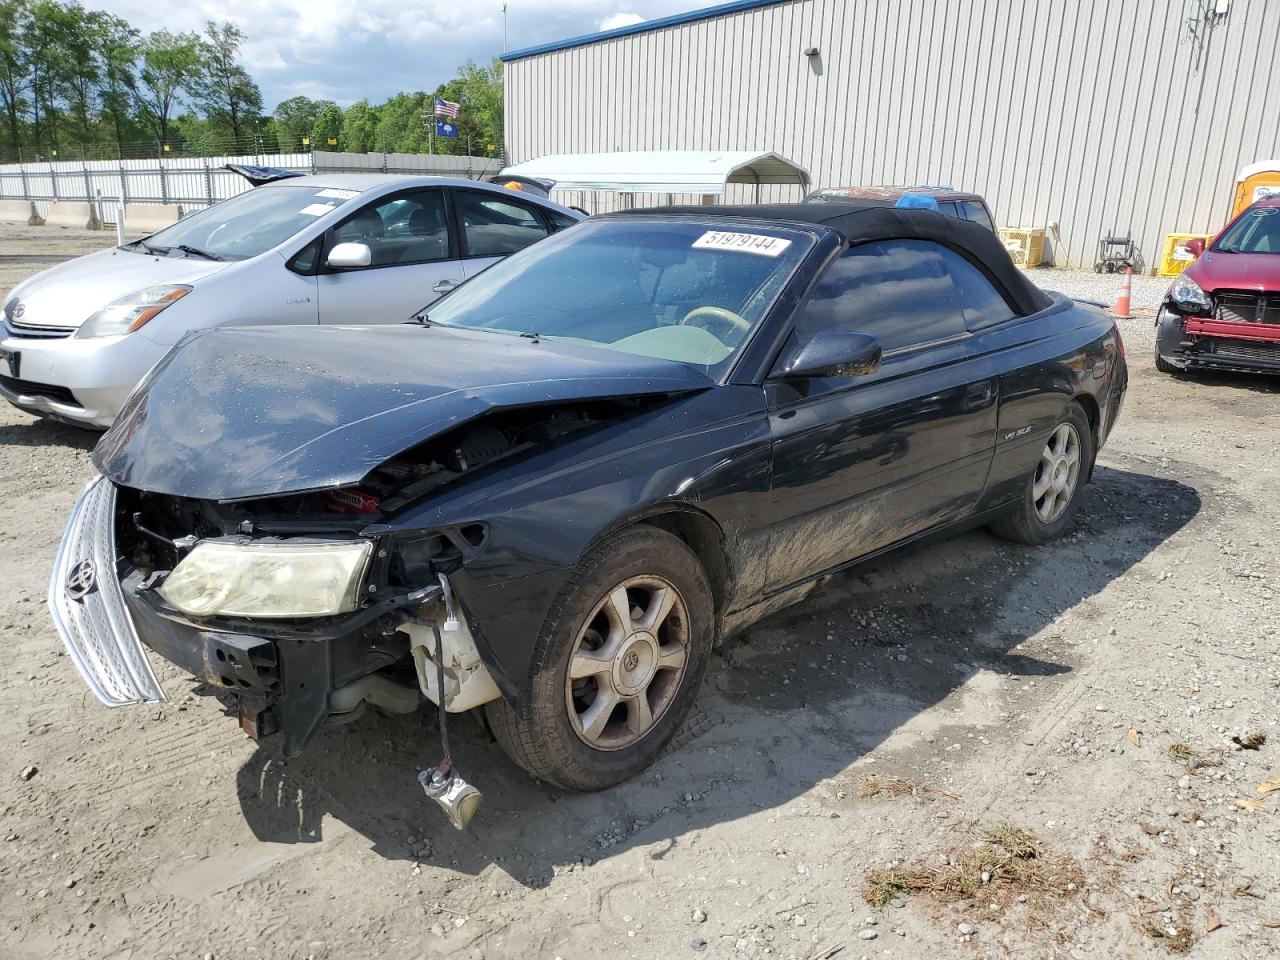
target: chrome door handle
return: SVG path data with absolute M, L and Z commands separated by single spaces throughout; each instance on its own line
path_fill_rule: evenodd
M 438 282 L 433 286 L 433 292 L 443 294 L 451 291 L 459 285 L 457 281 L 450 280 L 446 279 Z

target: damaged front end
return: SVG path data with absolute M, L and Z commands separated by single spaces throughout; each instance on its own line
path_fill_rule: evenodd
M 469 711 L 502 695 L 483 659 L 470 618 L 452 596 L 449 579 L 485 548 L 490 530 L 483 520 L 420 529 L 400 527 L 395 520 L 404 508 L 519 457 L 622 417 L 639 407 L 635 400 L 610 400 L 502 411 L 457 428 L 387 459 L 355 486 L 225 502 L 143 490 L 100 478 L 91 484 L 72 516 L 51 584 L 50 603 L 60 631 L 85 679 L 108 706 L 165 699 L 141 649 L 144 645 L 205 682 L 255 740 L 278 737 L 284 756 L 299 753 L 326 723 L 357 718 L 368 702 L 388 712 L 409 713 L 430 701 L 450 712 Z M 92 592 L 81 592 L 86 560 L 99 573 Z

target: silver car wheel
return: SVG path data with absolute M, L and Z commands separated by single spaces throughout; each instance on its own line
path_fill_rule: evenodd
M 1080 466 L 1080 438 L 1074 425 L 1062 422 L 1053 432 L 1041 455 L 1032 484 L 1032 497 L 1037 515 L 1042 523 L 1051 524 L 1058 520 L 1066 510 L 1077 488 Z
M 658 576 L 638 576 L 618 584 L 599 601 L 579 631 L 569 659 L 565 685 L 565 704 L 574 733 L 587 745 L 598 750 L 621 750 L 637 742 L 655 726 L 674 700 L 683 678 L 688 659 L 689 619 L 685 601 L 673 584 Z

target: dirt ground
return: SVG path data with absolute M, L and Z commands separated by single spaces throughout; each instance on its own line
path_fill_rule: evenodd
M 68 509 L 90 474 L 92 435 L 0 410 L 0 625 L 6 652 L 0 683 L 0 956 L 7 958 L 597 958 L 1104 958 L 1156 956 L 1187 949 L 1191 957 L 1242 959 L 1280 956 L 1280 792 L 1260 793 L 1259 782 L 1280 777 L 1280 619 L 1275 606 L 1279 399 L 1277 384 L 1254 378 L 1171 379 L 1152 370 L 1150 318 L 1123 323 L 1133 377 L 1127 403 L 1070 535 L 1050 548 L 1018 548 L 979 531 L 836 578 L 804 603 L 760 624 L 716 655 L 695 719 L 665 758 L 643 777 L 600 795 L 568 795 L 530 781 L 471 723 L 457 723 L 455 755 L 487 799 L 470 832 L 456 833 L 424 799 L 413 775 L 436 756 L 433 719 L 373 716 L 328 731 L 310 752 L 287 765 L 255 747 L 193 682 L 156 659 L 171 704 L 109 712 L 92 697 L 67 659 L 45 611 L 46 579 Z M 66 256 L 104 238 L 16 229 L 0 233 L 0 290 L 49 262 L 13 258 L 33 254 Z M 1005 849 L 982 839 L 1004 823 L 1038 837 L 1013 863 L 983 856 Z M 869 871 L 894 869 L 902 886 L 882 885 L 880 908 L 863 899 Z M 1041 282 L 1059 290 L 1096 279 L 1056 273 Z M 1265 733 L 1257 750 L 1233 741 Z

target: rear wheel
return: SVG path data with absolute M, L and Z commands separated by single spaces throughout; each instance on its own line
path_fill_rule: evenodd
M 578 565 L 570 582 L 551 610 L 536 643 L 527 694 L 516 707 L 502 699 L 486 705 L 488 719 L 500 744 L 520 765 L 539 778 L 575 790 L 604 790 L 636 774 L 652 763 L 684 721 L 705 672 L 713 643 L 714 617 L 711 590 L 699 560 L 683 542 L 665 531 L 642 525 L 628 529 L 593 548 Z
M 1034 469 L 1027 480 L 1021 500 L 1010 513 L 991 524 L 992 532 L 1011 540 L 1034 545 L 1048 543 L 1062 535 L 1077 509 L 1094 455 L 1093 437 L 1089 422 L 1081 407 L 1073 401 L 1052 431 Z

